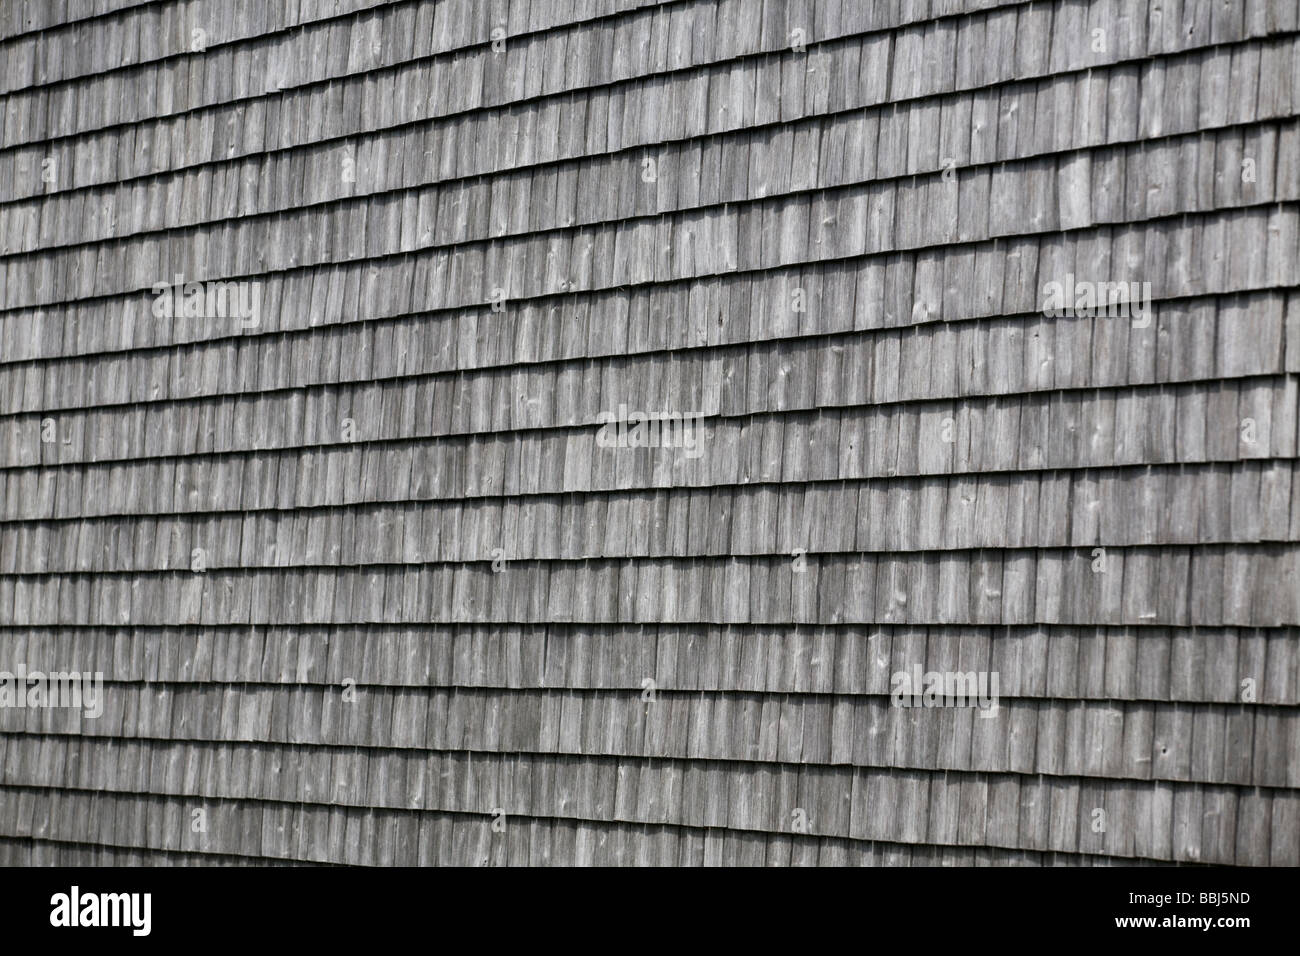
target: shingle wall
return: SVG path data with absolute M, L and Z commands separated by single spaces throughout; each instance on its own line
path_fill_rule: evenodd
M 438 0 L 188 0 L 6 0 L 0 7 L 0 670 L 101 672 L 103 710 L 0 706 L 0 860 L 6 863 L 721 864 L 1300 864 L 1300 12 L 1298 0 Z M 897 706 L 895 676 L 913 671 L 997 675 L 998 708 Z M 601 427 L 620 410 L 700 416 L 691 447 L 608 447 Z M 1138 282 L 1145 307 L 1117 316 L 1044 308 L 1049 282 Z M 227 292 L 200 317 L 159 314 L 164 284 Z

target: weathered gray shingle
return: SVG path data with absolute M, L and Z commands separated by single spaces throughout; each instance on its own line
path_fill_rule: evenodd
M 0 708 L 0 861 L 11 864 L 1062 865 L 1189 863 L 1300 865 L 1300 135 L 1300 4 L 1133 0 L 940 0 L 911 4 L 737 0 L 264 4 L 219 0 L 15 0 L 0 14 L 0 669 L 102 673 L 102 716 L 70 708 Z M 896 677 L 910 673 L 997 674 L 997 708 L 896 706 Z M 619 410 L 700 415 L 698 447 L 611 447 L 597 436 Z M 158 318 L 156 285 L 253 283 L 254 315 Z M 1149 282 L 1149 316 L 1051 310 L 1048 283 Z

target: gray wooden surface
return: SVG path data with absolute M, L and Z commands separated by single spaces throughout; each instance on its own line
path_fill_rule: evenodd
M 104 711 L 0 707 L 0 864 L 39 864 L 1300 865 L 1300 2 L 1296 0 L 398 0 L 6 0 L 0 4 L 0 670 L 102 672 Z M 999 674 L 999 710 L 893 707 L 891 674 L 912 669 Z M 1149 283 L 1151 319 L 1043 313 L 1043 283 L 1066 279 Z M 599 425 L 618 408 L 700 415 L 701 453 L 600 445 Z M 156 284 L 253 283 L 256 319 L 157 317 Z

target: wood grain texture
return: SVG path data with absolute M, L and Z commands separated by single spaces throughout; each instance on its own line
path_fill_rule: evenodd
M 15 0 L 0 7 L 0 672 L 100 674 L 99 707 L 0 707 L 0 865 L 1300 865 L 1300 2 L 935 0 L 872 3 L 671 0 L 443 1 Z M 914 672 L 997 677 L 996 706 L 899 706 L 897 678 Z M 1134 282 L 1110 311 L 1050 307 L 1049 287 Z M 158 313 L 160 286 L 234 295 L 175 316 Z M 608 423 L 622 415 L 672 417 L 678 426 L 633 438 Z

